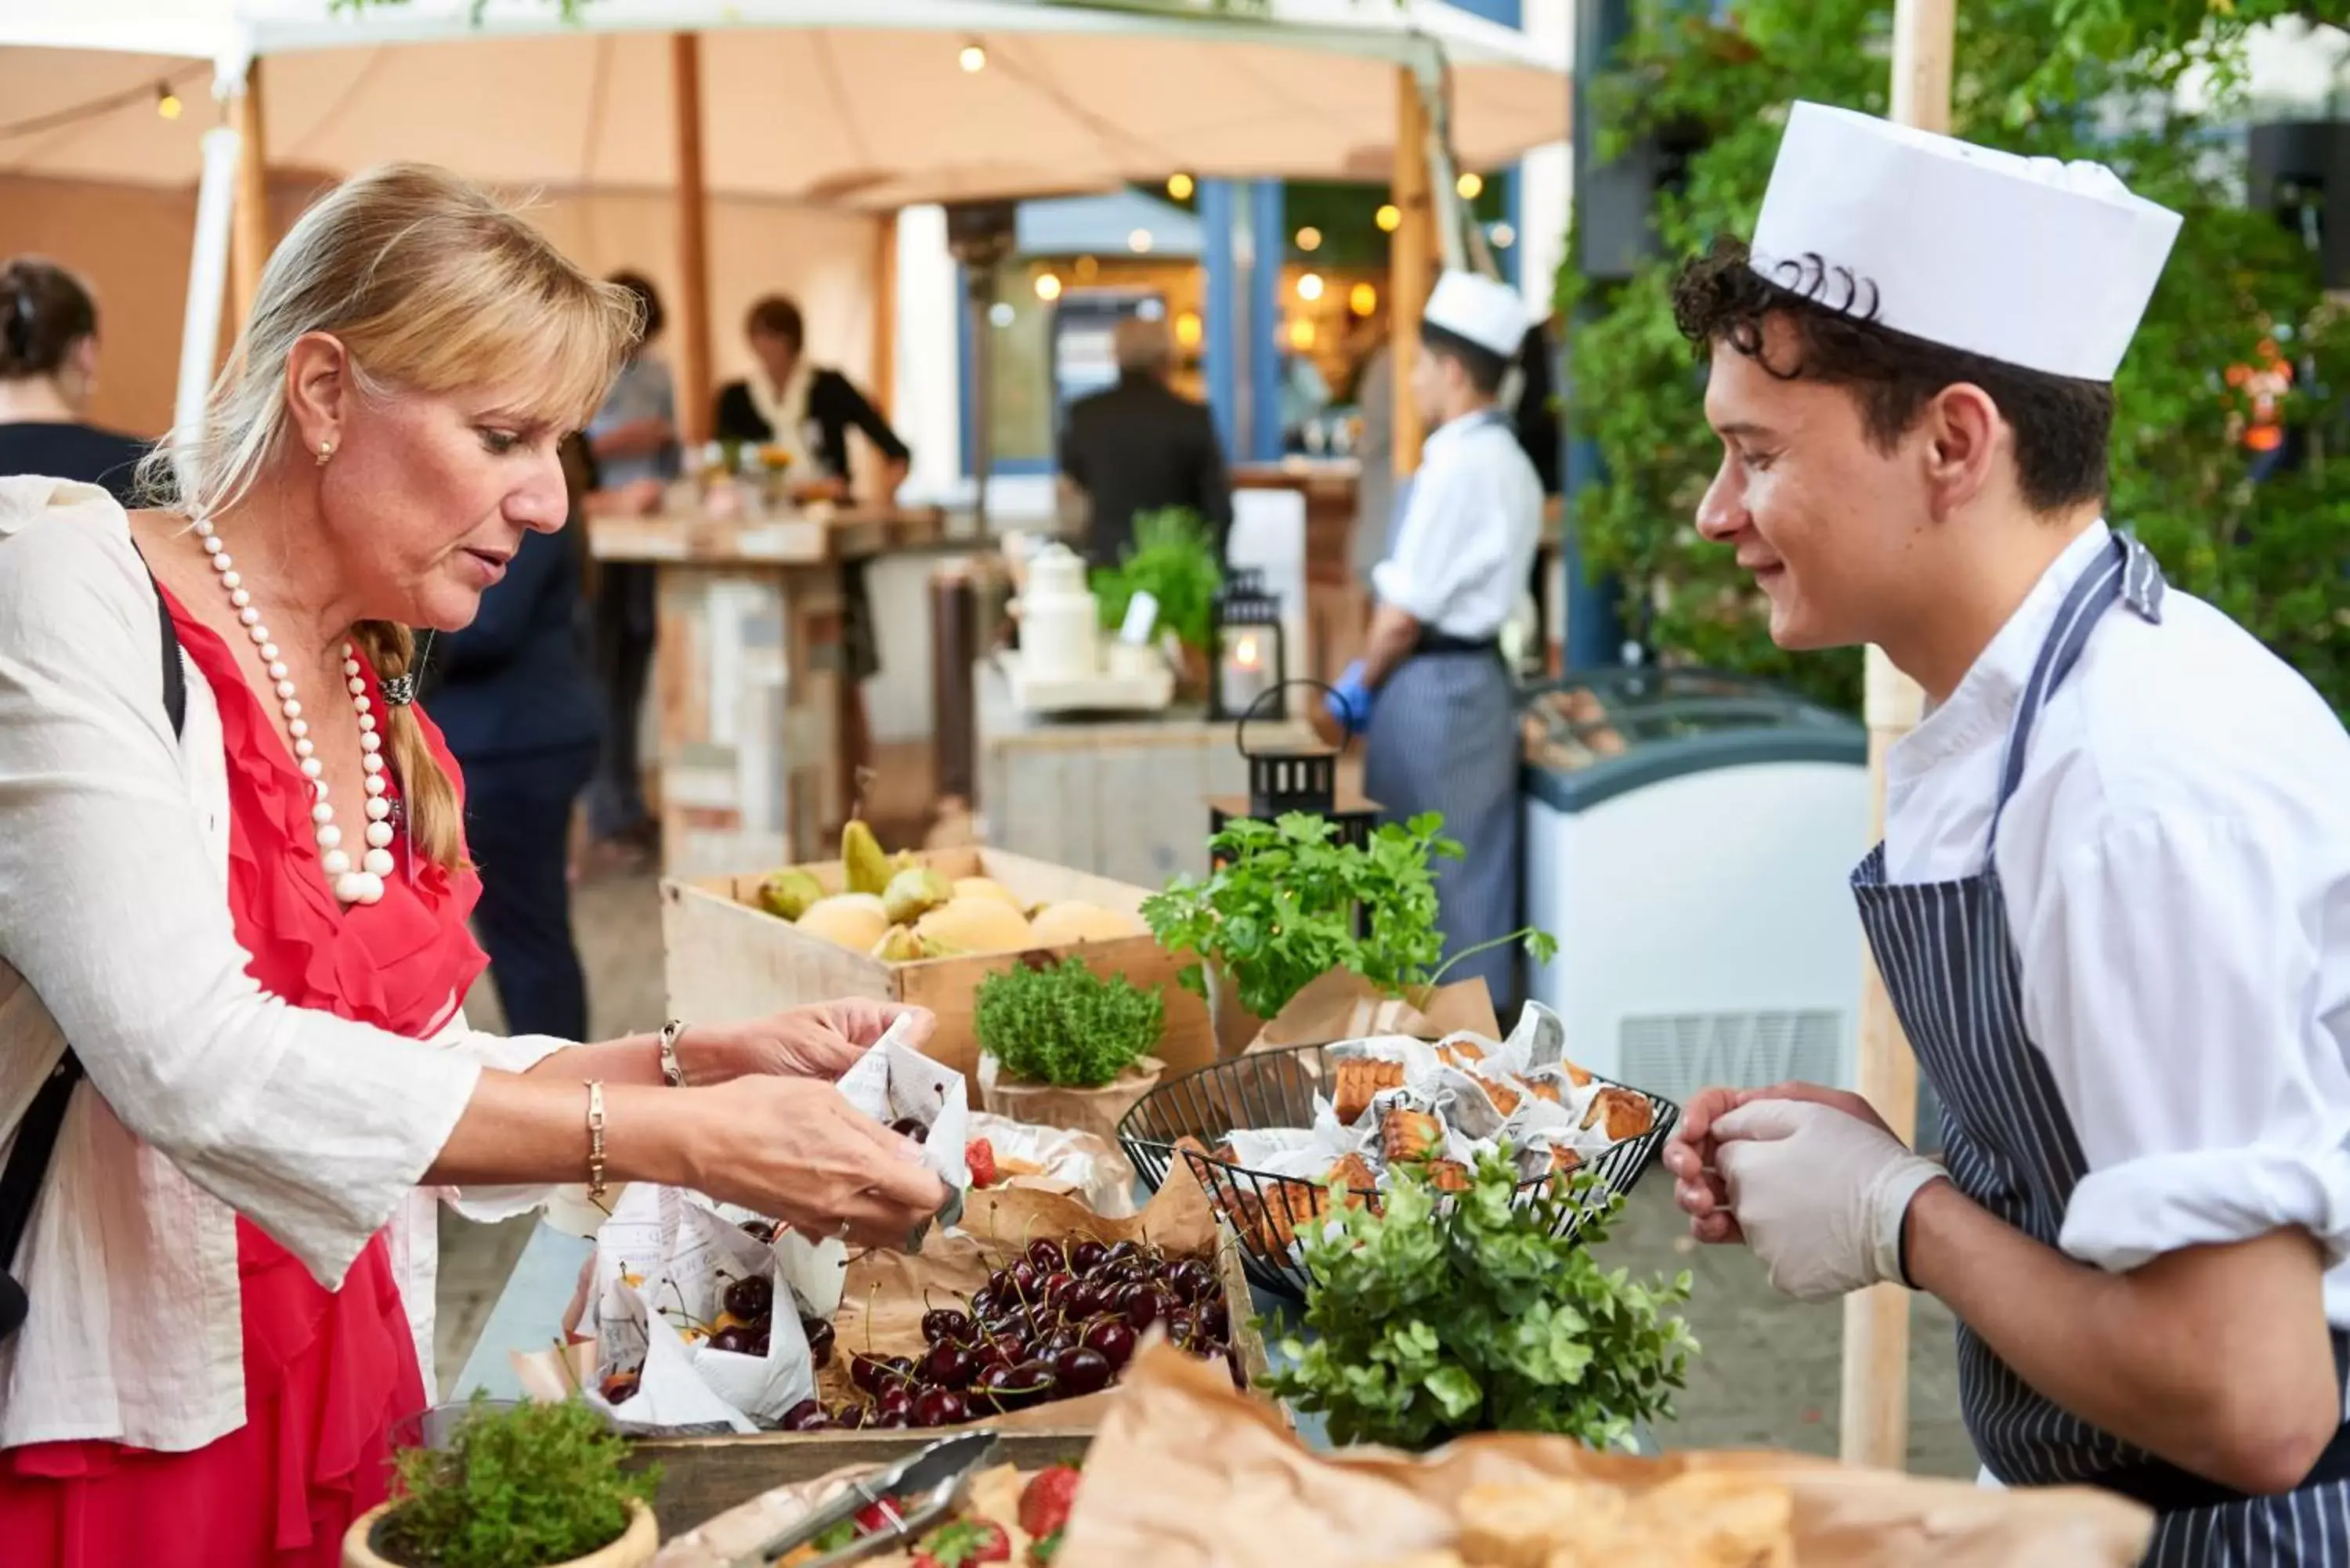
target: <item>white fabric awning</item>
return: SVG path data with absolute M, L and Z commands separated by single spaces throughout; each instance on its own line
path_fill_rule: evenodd
M 496 183 L 549 188 L 667 188 L 676 173 L 669 34 L 702 32 L 705 174 L 710 191 L 884 210 L 927 201 L 1091 191 L 1183 170 L 1208 176 L 1385 179 L 1392 168 L 1397 64 L 1451 72 L 1452 142 L 1463 167 L 1493 168 L 1568 132 L 1566 64 L 1522 35 L 1431 0 L 1275 0 L 1263 17 L 1125 12 L 1015 0 L 591 0 L 577 26 L 562 23 L 551 0 L 492 0 L 476 29 L 471 0 L 419 0 L 355 15 L 308 0 L 0 0 L 0 122 L 16 127 L 120 93 L 123 104 L 96 117 L 0 138 L 0 171 L 172 184 L 193 178 L 201 133 L 215 118 L 203 92 L 203 63 L 265 59 L 265 131 L 272 164 L 338 176 L 392 157 L 440 162 Z M 188 105 L 177 121 L 161 118 L 141 86 L 170 78 Z M 975 43 L 987 63 L 967 71 L 962 52 Z

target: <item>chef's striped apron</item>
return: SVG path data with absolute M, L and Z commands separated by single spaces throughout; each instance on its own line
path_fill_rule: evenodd
M 1444 815 L 1443 836 L 1462 845 L 1465 857 L 1432 866 L 1445 960 L 1519 929 L 1522 746 L 1516 715 L 1517 685 L 1501 657 L 1498 628 L 1484 639 L 1463 639 L 1424 629 L 1415 650 L 1396 668 L 1378 690 L 1366 742 L 1364 792 L 1382 807 L 1382 821 L 1402 823 L 1425 811 Z M 1483 979 L 1496 1010 L 1507 1010 L 1518 997 L 1519 950 L 1513 944 L 1482 952 L 1446 972 L 1446 981 Z M 1399 489 L 1390 536 L 1390 556 L 1418 479 L 1415 475 Z M 1470 418 L 1506 424 L 1501 414 L 1489 411 Z
M 2022 776 L 2033 722 L 2116 601 L 2149 622 L 2158 622 L 2163 580 L 2152 556 L 2135 540 L 2118 535 L 2068 592 L 2016 707 L 1981 872 L 1959 881 L 1888 885 L 1881 843 L 1852 875 L 1861 919 L 1894 1007 L 1944 1108 L 1947 1163 L 1957 1187 L 2000 1219 L 2048 1246 L 2056 1246 L 2071 1195 L 2088 1168 L 2045 1059 L 2025 1032 L 2019 969 L 1992 853 L 2001 815 Z M 2010 1485 L 2094 1484 L 2140 1500 L 2161 1516 L 2145 1563 L 2151 1568 L 2346 1568 L 2350 1553 L 2350 1438 L 2339 1436 L 2300 1490 L 2252 1498 L 2181 1470 L 2078 1419 L 2028 1386 L 1962 1322 L 1958 1329 L 1961 1410 L 1979 1455 L 1992 1476 Z M 2345 1368 L 2345 1335 L 2334 1334 L 2337 1380 Z

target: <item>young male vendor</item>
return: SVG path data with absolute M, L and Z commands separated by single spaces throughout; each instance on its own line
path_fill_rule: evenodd
M 1698 524 L 1755 576 L 1783 648 L 1877 644 L 1925 690 L 1929 715 L 1889 755 L 1886 839 L 1853 876 L 1863 924 L 1905 1031 L 1947 1112 L 1947 1168 L 1913 1157 L 1856 1095 L 1803 1085 L 1699 1096 L 1666 1158 L 1699 1238 L 1750 1245 L 1783 1290 L 1815 1301 L 1887 1280 L 1938 1294 L 1959 1317 L 1961 1408 L 1989 1476 L 2010 1485 L 2091 1483 L 2141 1500 L 2160 1515 L 2148 1563 L 2259 1568 L 2350 1564 L 2350 1442 L 2344 1439 L 2344 1331 L 2350 1318 L 2350 738 L 2311 687 L 2220 612 L 2165 585 L 2154 559 L 2103 517 L 2115 376 L 2179 225 L 2100 166 L 2024 160 L 1806 103 L 1791 114 L 1750 254 L 1733 244 L 1689 265 L 1675 295 L 1681 328 L 1711 349 L 1707 413 L 1725 449 Z
M 1367 738 L 1364 789 L 1395 822 L 1432 811 L 1444 815 L 1444 836 L 1464 846 L 1465 859 L 1438 865 L 1436 881 L 1447 958 L 1518 929 L 1521 753 L 1513 680 L 1502 657 L 1499 635 L 1525 591 L 1541 528 L 1543 486 L 1496 398 L 1529 326 L 1521 296 L 1497 281 L 1466 272 L 1446 271 L 1427 304 L 1409 390 L 1431 429 L 1388 554 L 1371 575 L 1378 599 L 1363 658 L 1347 669 L 1327 705 L 1332 717 Z M 1484 979 L 1496 1008 L 1507 1010 L 1518 996 L 1516 950 L 1504 945 L 1464 961 L 1452 975 Z

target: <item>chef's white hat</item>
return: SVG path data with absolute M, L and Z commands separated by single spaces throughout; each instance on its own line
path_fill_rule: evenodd
M 1447 333 L 1506 361 L 1516 358 L 1531 323 L 1521 294 L 1504 285 L 1478 274 L 1449 269 L 1442 274 L 1423 312 L 1423 327 Z
M 2054 376 L 2111 381 L 2133 337 L 2181 223 L 2178 214 L 2134 194 L 2103 164 L 2020 157 L 1817 103 L 1796 102 L 1788 119 L 1751 248 L 1754 270 L 1796 292 L 1913 337 Z

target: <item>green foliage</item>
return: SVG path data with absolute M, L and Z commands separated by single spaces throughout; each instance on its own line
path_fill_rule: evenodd
M 1122 975 L 1106 980 L 1093 972 L 1081 960 L 1071 955 L 1054 967 L 1032 968 L 1023 965 L 983 980 L 976 992 L 974 1026 L 979 1042 L 1012 1078 L 1070 1087 L 1097 1087 L 1109 1083 L 1158 1044 L 1163 1028 L 1163 1002 L 1159 988 L 1141 992 Z
M 1114 631 L 1121 626 L 1135 591 L 1149 591 L 1159 603 L 1159 626 L 1172 630 L 1186 647 L 1204 650 L 1211 646 L 1215 597 L 1223 578 L 1213 535 L 1196 514 L 1181 507 L 1139 514 L 1134 520 L 1134 542 L 1117 568 L 1097 568 L 1090 576 L 1104 628 Z
M 397 1455 L 399 1504 L 385 1517 L 380 1552 L 409 1568 L 548 1568 L 587 1555 L 617 1540 L 629 1526 L 630 1500 L 650 1504 L 660 1480 L 658 1467 L 630 1475 L 619 1470 L 627 1446 L 597 1412 L 579 1400 L 526 1403 L 493 1412 L 478 1394 L 447 1451 L 414 1448 Z
M 1537 1196 L 1519 1196 L 1517 1170 L 1505 1154 L 1487 1154 L 1468 1189 L 1447 1210 L 1419 1172 L 1401 1166 L 1392 1172 L 1380 1212 L 1333 1199 L 1329 1221 L 1300 1230 L 1305 1262 L 1318 1282 L 1308 1288 L 1305 1321 L 1318 1337 L 1283 1343 L 1289 1364 L 1263 1381 L 1267 1391 L 1306 1412 L 1327 1414 L 1332 1440 L 1425 1449 L 1471 1432 L 1496 1430 L 1562 1434 L 1597 1448 L 1630 1448 L 1636 1422 L 1671 1417 L 1670 1392 L 1680 1389 L 1697 1342 L 1672 1309 L 1689 1297 L 1690 1275 L 1636 1284 L 1624 1269 L 1603 1270 L 1587 1249 L 1602 1240 L 1620 1199 L 1597 1195 L 1590 1174 L 1554 1181 Z M 1578 1209 L 1585 1212 L 1574 1241 L 1555 1234 Z
M 1959 8 L 1952 118 L 1959 135 L 2031 155 L 2094 158 L 2113 166 L 2136 191 L 2182 212 L 2186 223 L 2118 382 L 2109 516 L 2138 532 L 2178 586 L 2221 607 L 2303 672 L 2344 712 L 2350 704 L 2350 462 L 2314 457 L 2303 472 L 2251 486 L 2237 431 L 2243 406 L 2222 378 L 2273 336 L 2300 364 L 2289 417 L 2339 438 L 2350 380 L 2350 315 L 2324 306 L 2312 254 L 2267 214 L 2244 211 L 2230 186 L 2241 155 L 2213 134 L 2215 120 L 2181 114 L 2171 93 L 2189 69 L 2209 70 L 2221 119 L 2233 114 L 2249 23 L 2328 8 L 2271 0 L 1972 0 Z M 1637 6 L 1635 31 L 1593 99 L 1605 127 L 1603 156 L 1639 133 L 1667 126 L 1700 127 L 1711 141 L 1690 161 L 1687 188 L 1659 200 L 1654 213 L 1666 257 L 1624 285 L 1602 289 L 1567 266 L 1559 277 L 1562 307 L 1587 299 L 1599 314 L 1571 331 L 1575 427 L 1596 442 L 1610 479 L 1575 503 L 1592 563 L 1622 575 L 1628 618 L 1664 656 L 1783 679 L 1839 706 L 1858 706 L 1859 651 L 1790 658 L 1769 642 L 1762 602 L 1727 549 L 1698 539 L 1691 520 L 1721 452 L 1702 419 L 1702 366 L 1671 323 L 1668 287 L 1679 261 L 1722 233 L 1751 234 L 1789 100 L 1804 98 L 1884 114 L 1888 108 L 1891 0 L 1747 0 L 1718 26 L 1704 8 Z

